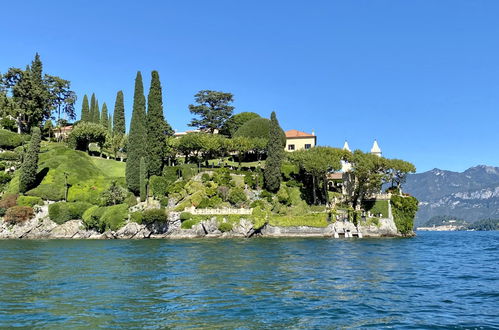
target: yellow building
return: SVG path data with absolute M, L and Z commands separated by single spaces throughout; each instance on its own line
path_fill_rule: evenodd
M 307 149 L 312 148 L 316 146 L 316 137 L 314 133 L 311 134 L 292 129 L 294 130 L 289 130 L 285 132 L 286 138 L 286 144 L 285 151 L 292 152 L 296 150 Z

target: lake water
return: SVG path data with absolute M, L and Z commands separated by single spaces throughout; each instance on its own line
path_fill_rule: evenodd
M 53 328 L 68 327 L 185 328 L 278 328 L 391 327 L 397 328 L 460 327 L 499 327 L 499 232 L 420 232 L 417 237 L 409 239 L 261 239 L 219 240 L 118 240 L 0 241 L 0 326 L 48 327 Z

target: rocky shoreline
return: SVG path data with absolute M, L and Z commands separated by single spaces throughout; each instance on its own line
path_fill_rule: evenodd
M 182 229 L 179 212 L 170 212 L 167 223 L 159 224 L 153 224 L 148 226 L 129 221 L 123 227 L 116 231 L 107 231 L 103 233 L 85 229 L 83 222 L 79 220 L 71 220 L 59 225 L 49 219 L 46 207 L 42 207 L 34 218 L 21 224 L 9 225 L 0 219 L 0 239 L 176 239 L 199 238 L 239 238 L 262 237 L 330 237 L 334 238 L 347 237 L 403 237 L 398 231 L 392 219 L 380 219 L 379 225 L 362 226 L 356 227 L 352 222 L 334 222 L 325 227 L 310 227 L 306 226 L 290 227 L 281 227 L 266 225 L 259 229 L 255 229 L 252 222 L 243 218 L 238 223 L 233 225 L 232 231 L 220 232 L 216 218 L 203 221 L 195 225 L 190 229 Z

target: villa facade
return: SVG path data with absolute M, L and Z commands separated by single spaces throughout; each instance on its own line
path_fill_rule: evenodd
M 317 137 L 316 137 L 314 132 L 311 134 L 292 129 L 285 132 L 286 138 L 286 142 L 285 151 L 292 152 L 297 150 L 310 149 L 316 146 L 317 141 Z

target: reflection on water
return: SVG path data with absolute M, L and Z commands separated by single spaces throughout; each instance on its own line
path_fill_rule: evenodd
M 499 284 L 498 271 L 499 233 L 491 232 L 435 233 L 422 233 L 413 239 L 280 239 L 214 240 L 70 241 L 0 241 L 0 326 L 53 327 L 185 327 L 264 328 L 268 327 L 295 328 L 319 328 L 340 326 L 377 327 L 479 326 L 488 327 L 499 326 Z

